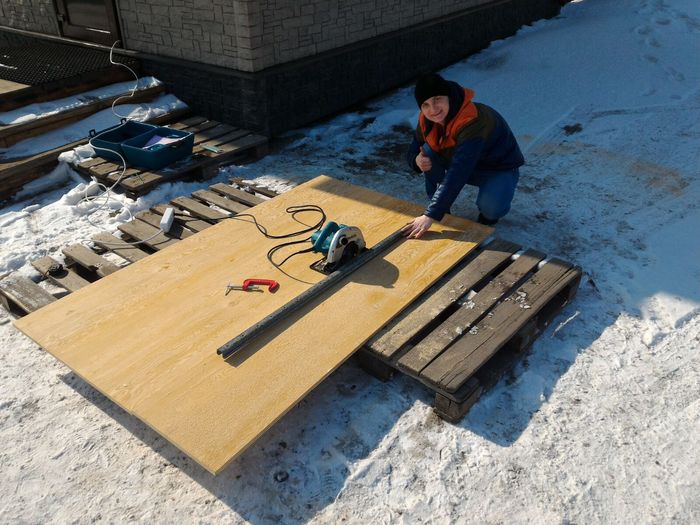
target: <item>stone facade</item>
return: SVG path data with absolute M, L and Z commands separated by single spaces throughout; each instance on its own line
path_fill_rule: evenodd
M 252 71 L 254 67 L 246 37 L 248 20 L 248 5 L 257 3 L 231 0 L 120 0 L 118 10 L 125 48 L 155 55 L 179 58 L 244 71 Z
M 416 26 L 475 6 L 493 3 L 489 0 L 363 0 L 264 0 L 257 3 L 259 12 L 250 28 L 251 41 L 254 45 L 252 50 L 257 71 L 262 69 L 376 37 L 409 27 Z
M 56 16 L 56 11 L 52 0 L 0 0 L 0 25 L 5 25 L 13 28 L 26 30 L 51 35 L 58 35 L 58 24 Z
M 158 55 L 179 58 L 250 72 L 254 72 L 427 22 L 473 7 L 494 2 L 490 0 L 446 0 L 437 2 L 432 0 L 122 0 L 119 4 L 119 14 L 126 48 Z

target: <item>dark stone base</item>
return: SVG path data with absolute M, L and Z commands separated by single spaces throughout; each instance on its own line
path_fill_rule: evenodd
M 536 20 L 556 16 L 561 8 L 562 0 L 499 0 L 429 22 L 255 73 L 248 73 L 176 59 L 139 55 L 142 74 L 155 76 L 165 83 L 170 90 L 189 105 L 195 113 L 271 136 L 302 126 L 344 110 L 353 105 L 412 81 L 420 74 L 440 69 L 456 62 L 488 46 L 490 42 L 512 35 L 522 26 Z
M 0 31 L 0 48 L 10 48 L 27 46 L 37 42 L 37 39 L 32 38 L 24 36 L 20 34 L 11 32 L 4 31 Z

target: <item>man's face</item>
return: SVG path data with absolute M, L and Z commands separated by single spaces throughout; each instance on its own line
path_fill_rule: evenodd
M 434 96 L 423 102 L 421 106 L 421 111 L 426 118 L 431 121 L 438 124 L 444 125 L 444 123 L 449 111 L 449 100 L 447 96 Z

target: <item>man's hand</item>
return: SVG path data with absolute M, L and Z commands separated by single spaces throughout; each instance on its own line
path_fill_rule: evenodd
M 430 227 L 434 221 L 433 219 L 425 215 L 423 215 L 414 219 L 401 229 L 402 234 L 410 239 L 414 238 L 417 239 L 423 236 L 423 235 Z
M 432 162 L 430 158 L 424 153 L 421 147 L 420 151 L 415 160 L 417 167 L 423 172 L 429 172 L 432 168 Z

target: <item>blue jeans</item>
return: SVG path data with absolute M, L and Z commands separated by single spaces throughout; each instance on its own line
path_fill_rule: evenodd
M 493 220 L 499 219 L 509 212 L 519 178 L 519 168 L 507 170 L 483 170 L 475 169 L 469 177 L 468 185 L 479 187 L 476 204 L 481 214 L 488 219 Z M 423 150 L 432 160 L 432 169 L 428 172 L 424 172 L 425 178 L 425 187 L 428 198 L 432 199 L 433 195 L 444 178 L 446 171 L 440 158 L 430 149 L 428 145 L 424 143 Z

